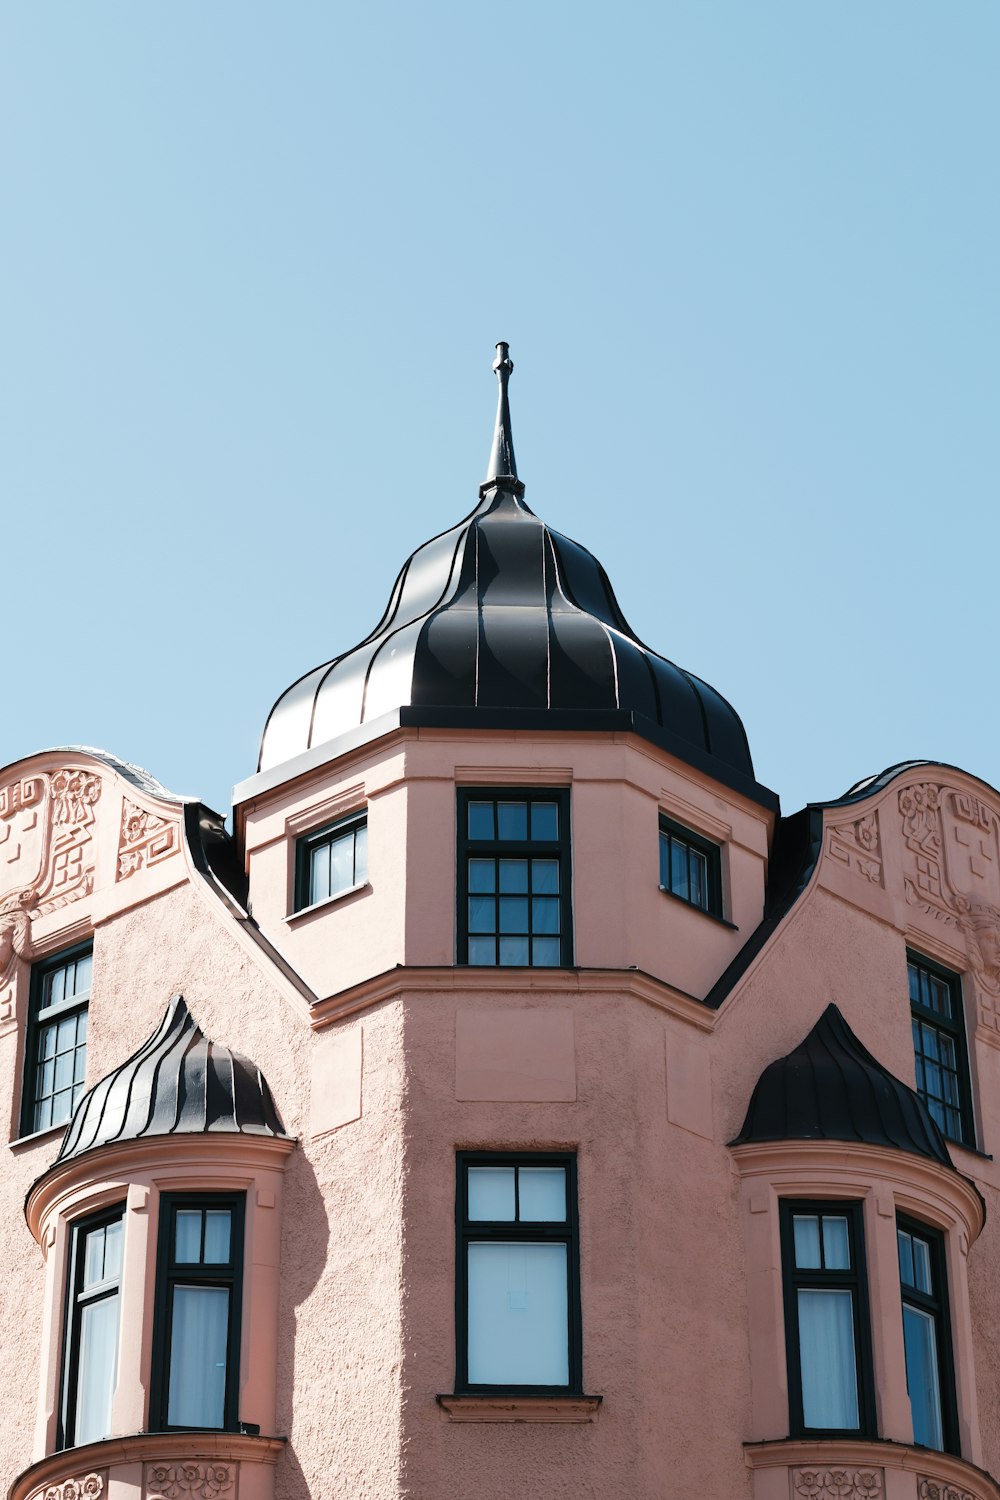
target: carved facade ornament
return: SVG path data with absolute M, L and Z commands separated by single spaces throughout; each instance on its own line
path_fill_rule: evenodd
M 100 1473 L 92 1472 L 84 1476 L 70 1478 L 58 1484 L 48 1486 L 35 1492 L 30 1500 L 94 1500 L 104 1494 L 105 1488 L 104 1476 Z
M 793 1470 L 792 1487 L 794 1496 L 809 1500 L 884 1500 L 883 1469 L 878 1469 L 834 1468 L 810 1468 Z
M 983 802 L 971 793 L 926 783 L 901 789 L 898 800 L 905 846 L 911 858 L 903 881 L 907 902 L 942 923 L 958 928 L 965 937 L 970 962 L 980 994 L 980 1021 L 1000 1031 L 1000 979 L 1000 818 Z
M 123 881 L 144 866 L 151 866 L 179 851 L 178 823 L 143 809 L 125 798 L 123 802 L 122 820 L 119 841 L 116 880 Z
M 196 1462 L 158 1463 L 145 1465 L 144 1494 L 146 1500 L 210 1500 L 235 1500 L 235 1473 L 232 1465 Z
M 68 768 L 51 773 L 42 773 L 0 785 L 0 1026 L 13 1018 L 15 965 L 17 958 L 31 957 L 30 920 L 92 893 L 94 884 L 93 829 L 102 788 L 101 778 L 86 771 Z
M 828 849 L 831 857 L 871 883 L 883 885 L 881 845 L 877 812 L 872 812 L 857 820 L 832 826 L 829 831 Z
M 980 1500 L 976 1494 L 961 1487 L 928 1478 L 918 1478 L 918 1494 L 919 1500 Z

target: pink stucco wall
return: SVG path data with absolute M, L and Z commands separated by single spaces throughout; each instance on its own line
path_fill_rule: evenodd
M 0 1380 L 7 1395 L 0 1447 L 0 1484 L 8 1485 L 51 1447 L 68 1223 L 98 1183 L 152 1190 L 136 1212 L 154 1213 L 161 1158 L 105 1161 L 92 1180 L 71 1183 L 33 1239 L 21 1212 L 26 1190 L 55 1157 L 61 1133 L 16 1141 L 29 962 L 94 932 L 88 1084 L 119 1063 L 153 1030 L 171 994 L 181 991 L 203 1031 L 251 1057 L 266 1075 L 295 1149 L 277 1165 L 280 1260 L 262 1251 L 257 1304 L 245 1303 L 244 1418 L 289 1441 L 265 1457 L 212 1438 L 242 1500 L 257 1496 L 507 1500 L 560 1496 L 796 1500 L 811 1463 L 880 1474 L 877 1496 L 916 1500 L 921 1481 L 951 1483 L 980 1500 L 1000 1493 L 982 1470 L 1000 1473 L 1000 1367 L 993 1337 L 1000 1277 L 1000 1173 L 989 1155 L 955 1148 L 954 1160 L 987 1201 L 983 1232 L 956 1177 L 904 1161 L 800 1144 L 761 1161 L 729 1149 L 761 1069 L 799 1043 L 832 999 L 875 1057 L 911 1085 L 914 1078 L 904 953 L 909 945 L 962 973 L 981 1153 L 1000 1151 L 1000 967 L 994 930 L 1000 919 L 1000 797 L 961 773 L 920 766 L 861 803 L 824 812 L 823 851 L 808 888 L 716 1013 L 698 1003 L 760 922 L 773 822 L 758 808 L 632 737 L 419 733 L 393 734 L 241 809 L 254 920 L 317 996 L 311 1007 L 194 867 L 176 804 L 139 791 L 87 757 L 40 757 L 0 774 L 0 796 L 35 779 L 53 805 L 58 774 L 75 769 L 100 783 L 84 817 L 52 818 L 49 844 L 73 856 L 65 884 L 51 887 L 28 805 L 4 822 L 22 835 L 24 869 L 0 875 L 0 921 L 17 891 L 31 887 L 39 908 L 0 988 L 0 1076 L 10 1140 L 0 1178 L 0 1236 L 8 1273 L 0 1289 Z M 573 1149 L 579 1166 L 584 1388 L 601 1406 L 563 1421 L 458 1420 L 435 1399 L 454 1388 L 455 1149 Z M 807 1192 L 865 1202 L 882 1432 L 898 1446 L 788 1447 L 775 1224 L 779 1196 Z M 570 787 L 577 969 L 478 972 L 455 967 L 455 787 L 481 784 Z M 896 1203 L 940 1226 L 947 1235 L 963 1461 L 916 1453 L 909 1441 L 890 1230 Z M 369 887 L 295 919 L 290 884 L 296 837 L 364 806 L 369 824 Z M 662 811 L 724 845 L 727 926 L 657 890 L 657 812 Z M 154 1497 L 152 1450 L 127 1448 L 143 1410 L 143 1392 L 119 1391 L 120 1449 L 106 1451 L 107 1494 Z M 121 1364 L 141 1381 L 148 1370 L 148 1261 L 136 1250 Z M 239 1168 L 207 1157 L 184 1165 L 193 1182 Z M 55 1480 L 76 1474 L 71 1453 L 56 1460 Z

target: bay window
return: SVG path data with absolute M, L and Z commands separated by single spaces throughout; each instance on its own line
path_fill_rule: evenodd
M 896 1224 L 903 1320 L 907 1389 L 911 1405 L 914 1441 L 932 1449 L 956 1451 L 955 1397 L 942 1236 L 924 1225 L 899 1217 Z

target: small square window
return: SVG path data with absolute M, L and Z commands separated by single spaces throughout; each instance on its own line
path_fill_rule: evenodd
M 458 962 L 476 966 L 514 966 L 557 967 L 571 963 L 571 909 L 569 899 L 569 798 L 565 790 L 519 790 L 459 792 L 458 911 Z
M 975 1140 L 967 1047 L 959 976 L 912 952 L 907 955 L 909 992 L 917 1090 L 935 1121 L 945 1135 L 961 1143 L 973 1144 Z
M 719 846 L 661 814 L 659 844 L 661 888 L 705 912 L 722 918 L 721 850 Z
M 31 975 L 21 1127 L 22 1134 L 29 1134 L 66 1123 L 84 1090 L 89 999 L 91 985 L 92 947 L 89 943 L 33 965 Z
M 365 884 L 368 872 L 367 847 L 367 814 L 361 813 L 326 826 L 300 838 L 296 845 L 295 910 L 299 911 Z
M 460 1153 L 458 1160 L 458 1336 L 456 1390 L 550 1391 L 577 1392 L 582 1389 L 578 1247 L 575 1158 L 570 1154 L 510 1154 Z

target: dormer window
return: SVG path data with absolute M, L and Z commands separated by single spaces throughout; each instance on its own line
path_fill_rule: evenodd
M 295 910 L 299 911 L 357 889 L 367 883 L 368 871 L 367 846 L 367 813 L 361 812 L 323 827 L 300 838 L 296 844 Z

